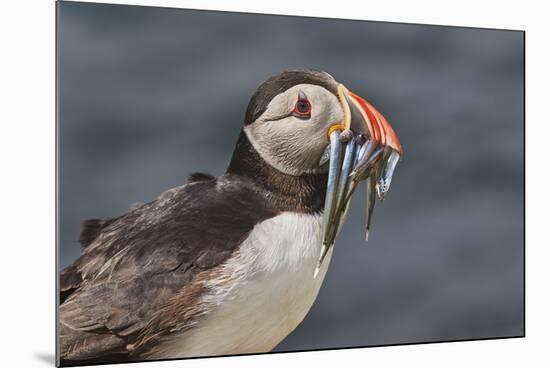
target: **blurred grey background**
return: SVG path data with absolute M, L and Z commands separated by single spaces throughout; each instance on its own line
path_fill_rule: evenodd
M 245 107 L 257 86 L 270 75 L 289 68 L 313 68 L 325 70 L 379 108 L 396 129 L 404 148 L 404 160 L 399 165 L 387 200 L 377 206 L 370 242 L 364 243 L 364 190 L 359 191 L 338 242 L 329 272 L 317 300 L 304 322 L 278 347 L 279 351 L 511 336 L 524 334 L 523 264 L 523 32 L 384 23 L 61 2 L 59 12 L 59 97 L 60 145 L 59 185 L 60 215 L 60 263 L 63 268 L 79 256 L 78 236 L 81 220 L 124 214 L 132 203 L 150 201 L 166 189 L 182 184 L 190 172 L 205 171 L 219 176 L 226 168 L 244 118 Z

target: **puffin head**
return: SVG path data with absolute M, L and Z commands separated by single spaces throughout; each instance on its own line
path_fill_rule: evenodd
M 296 176 L 313 173 L 327 173 L 328 167 L 326 160 L 319 162 L 330 143 L 330 136 L 333 131 L 347 132 L 348 137 L 355 135 L 358 141 L 372 140 L 390 147 L 401 156 L 402 152 L 400 143 L 390 124 L 373 106 L 357 95 L 351 92 L 328 73 L 314 70 L 293 70 L 282 72 L 271 77 L 261 84 L 250 100 L 246 113 L 244 128 L 247 138 L 258 153 L 268 164 L 283 173 Z
M 311 70 L 290 70 L 274 75 L 261 84 L 250 100 L 246 113 L 245 122 L 229 171 L 234 171 L 250 159 L 255 163 L 249 166 L 248 175 L 255 175 L 256 169 L 267 166 L 284 177 L 297 178 L 323 175 L 326 185 L 323 214 L 325 220 L 323 249 L 319 261 L 319 267 L 325 255 L 333 244 L 347 213 L 352 195 L 358 183 L 367 180 L 368 202 L 367 237 L 376 195 L 383 200 L 389 188 L 395 167 L 402 156 L 402 149 L 399 139 L 391 126 L 381 113 L 363 98 L 352 92 L 326 72 Z M 245 154 L 252 152 L 253 160 Z M 252 147 L 247 152 L 243 146 Z

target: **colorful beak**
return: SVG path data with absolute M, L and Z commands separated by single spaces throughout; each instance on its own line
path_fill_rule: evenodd
M 384 116 L 373 106 L 365 100 L 352 92 L 348 91 L 347 90 L 346 97 L 352 111 L 351 130 L 363 133 L 366 127 L 371 138 L 381 144 L 388 146 L 397 152 L 402 157 L 402 149 L 401 144 L 395 132 L 390 124 Z
M 313 276 L 316 276 L 328 251 L 334 244 L 335 239 L 343 224 L 348 211 L 351 198 L 358 184 L 362 181 L 367 180 L 367 205 L 366 238 L 368 239 L 376 195 L 382 201 L 388 192 L 396 165 L 402 156 L 402 148 L 399 140 L 394 130 L 382 114 L 369 103 L 359 96 L 349 91 L 344 85 L 340 84 L 338 88 L 338 97 L 344 112 L 344 121 L 331 126 L 327 133 L 330 143 L 321 157 L 319 164 L 322 165 L 329 161 L 329 170 L 324 211 L 324 222 L 325 228 L 324 239 L 318 263 Z

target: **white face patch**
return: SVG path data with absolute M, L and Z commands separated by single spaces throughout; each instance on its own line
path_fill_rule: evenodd
M 310 84 L 299 84 L 276 96 L 268 105 L 265 112 L 253 123 L 245 127 L 245 132 L 255 149 L 266 162 L 280 171 L 290 175 L 300 175 L 306 173 L 321 172 L 318 163 L 321 155 L 328 143 L 327 134 L 328 129 L 331 125 L 339 123 L 343 120 L 343 110 L 336 96 L 323 87 Z M 300 92 L 304 93 L 311 105 L 311 117 L 303 118 L 292 115 L 292 111 L 297 103 Z

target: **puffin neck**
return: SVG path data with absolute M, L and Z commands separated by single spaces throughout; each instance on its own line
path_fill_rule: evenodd
M 305 174 L 298 176 L 288 175 L 276 169 L 263 160 L 253 147 L 242 129 L 231 160 L 225 175 L 236 175 L 252 183 L 259 192 L 266 197 L 276 210 L 307 213 L 318 213 L 322 211 L 324 204 L 327 181 L 327 174 Z

